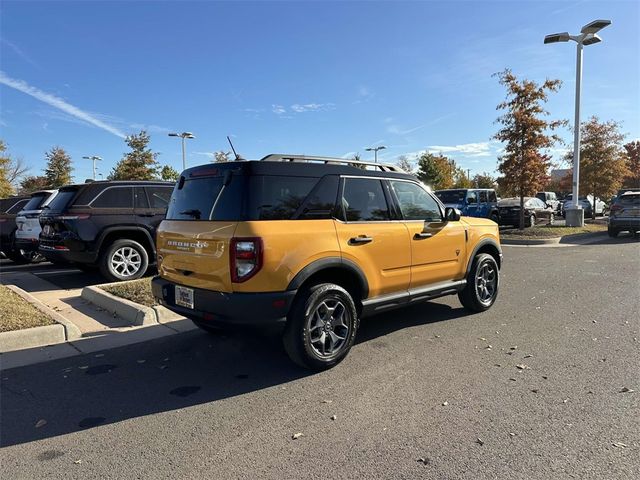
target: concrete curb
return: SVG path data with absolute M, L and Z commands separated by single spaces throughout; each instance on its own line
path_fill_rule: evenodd
M 608 232 L 593 232 L 591 233 L 581 233 L 565 235 L 560 237 L 537 239 L 517 239 L 501 238 L 499 242 L 503 245 L 540 246 L 548 245 L 569 246 L 588 244 L 598 240 Z
M 39 347 L 61 343 L 77 339 L 81 337 L 81 333 L 78 327 L 56 312 L 48 307 L 28 293 L 18 287 L 11 285 L 4 285 L 9 289 L 31 304 L 40 311 L 56 322 L 56 324 L 37 327 L 0 333 L 0 352 L 5 353 L 28 348 Z
M 82 298 L 107 311 L 119 316 L 137 326 L 171 322 L 181 319 L 182 317 L 161 306 L 148 307 L 114 295 L 101 288 L 113 284 L 103 284 L 101 285 L 84 287 L 81 294 Z
M 499 242 L 503 245 L 528 245 L 532 246 L 539 245 L 544 245 L 559 244 L 563 237 L 552 237 L 554 238 L 534 239 L 509 239 L 501 238 Z

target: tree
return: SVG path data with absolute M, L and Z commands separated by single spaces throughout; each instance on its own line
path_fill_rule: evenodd
M 398 162 L 397 160 L 396 166 L 409 173 L 413 172 L 413 168 L 406 155 L 402 155 L 398 157 Z
M 232 152 L 226 152 L 221 150 L 213 153 L 214 157 L 212 161 L 214 162 L 212 163 L 222 163 L 231 161 L 230 158 Z
M 48 187 L 53 188 L 57 188 L 68 184 L 72 182 L 71 170 L 72 172 L 71 158 L 62 147 L 55 146 L 50 151 L 45 153 L 45 158 L 47 162 L 47 165 L 44 171 L 44 176 L 46 179 Z
M 457 167 L 454 161 L 453 168 L 452 179 L 452 183 L 451 187 L 445 187 L 448 188 L 472 188 L 473 186 L 471 179 L 469 177 L 461 167 Z
M 160 177 L 162 180 L 171 181 L 176 181 L 180 178 L 180 173 L 172 167 L 170 165 L 166 165 L 164 166 L 163 166 L 160 172 Z
M 349 166 L 365 170 L 367 169 L 367 165 L 363 165 L 359 163 L 351 163 L 353 164 L 349 164 Z M 358 162 L 362 162 L 361 156 L 359 153 L 355 153 L 352 158 L 353 161 Z
M 624 187 L 635 188 L 640 188 L 640 141 L 636 140 L 623 145 L 626 151 L 626 164 L 628 172 L 624 182 Z
M 496 187 L 496 182 L 494 177 L 487 173 L 483 172 L 484 173 L 477 174 L 473 177 L 472 184 L 477 188 L 483 188 L 492 189 Z
M 541 85 L 526 79 L 520 81 L 508 68 L 497 74 L 500 84 L 506 87 L 507 93 L 505 100 L 499 104 L 496 109 L 506 111 L 496 120 L 503 127 L 492 137 L 505 143 L 504 154 L 499 157 L 498 171 L 502 174 L 500 184 L 503 190 L 520 197 L 520 229 L 524 229 L 524 197 L 533 195 L 545 185 L 549 179 L 547 172 L 551 164 L 551 157 L 543 152 L 562 140 L 557 135 L 548 133 L 567 123 L 559 120 L 550 121 L 545 118 L 549 114 L 542 105 L 547 102 L 549 94 L 558 91 L 562 81 L 548 79 Z
M 619 132 L 620 124 L 614 121 L 601 122 L 595 115 L 588 120 L 581 123 L 580 169 L 580 191 L 586 195 L 591 194 L 593 198 L 592 218 L 595 218 L 595 206 L 596 198 L 604 199 L 614 195 L 622 185 L 624 180 L 629 174 L 626 162 L 625 148 L 621 145 L 625 135 Z M 566 159 L 571 161 L 574 152 L 569 152 Z
M 159 165 L 156 160 L 157 154 L 147 148 L 150 141 L 150 137 L 146 131 L 142 130 L 139 134 L 133 134 L 126 137 L 125 142 L 131 148 L 131 152 L 126 153 L 114 168 L 109 176 L 109 180 L 152 180 L 157 178 Z
M 23 175 L 29 170 L 29 167 L 25 165 L 22 159 L 13 159 L 10 155 L 6 154 L 6 144 L 0 139 L 0 198 L 6 197 L 12 195 L 15 190 L 15 186 Z
M 429 186 L 434 190 L 450 188 L 455 184 L 459 174 L 462 170 L 456 166 L 455 161 L 441 154 L 436 155 L 429 152 L 425 152 L 417 158 L 418 170 L 417 175 L 420 181 Z
M 19 193 L 22 194 L 29 194 L 36 191 L 40 190 L 44 190 L 50 188 L 49 180 L 44 176 L 28 176 L 23 179 L 20 184 Z

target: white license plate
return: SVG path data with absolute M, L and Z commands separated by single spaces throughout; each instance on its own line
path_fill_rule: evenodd
M 190 288 L 179 286 L 175 286 L 175 301 L 176 305 L 191 309 L 195 308 L 194 307 L 194 290 Z

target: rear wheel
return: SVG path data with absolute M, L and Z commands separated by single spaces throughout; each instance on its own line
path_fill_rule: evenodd
M 314 370 L 324 370 L 332 367 L 345 358 L 353 344 L 359 324 L 359 320 L 353 299 L 345 289 L 337 285 L 329 283 L 323 283 L 311 287 L 300 292 L 296 298 L 289 314 L 283 338 L 284 347 L 290 358 L 299 365 Z
M 101 274 L 107 279 L 111 281 L 123 281 L 136 279 L 142 277 L 145 273 L 148 267 L 148 255 L 145 249 L 140 243 L 127 239 L 120 239 L 115 241 L 110 245 L 106 249 L 99 260 L 99 266 Z
M 497 263 L 493 256 L 484 253 L 475 256 L 471 269 L 467 276 L 467 282 L 465 287 L 458 295 L 459 300 L 466 309 L 475 312 L 481 312 L 490 308 L 497 297 L 499 286 L 499 271 Z
M 491 214 L 490 219 L 495 222 L 498 223 L 499 223 L 499 218 L 498 214 L 494 212 L 494 213 Z

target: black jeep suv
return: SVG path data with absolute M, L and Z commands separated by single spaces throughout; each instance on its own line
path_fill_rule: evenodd
M 57 195 L 40 216 L 41 229 L 39 250 L 47 259 L 56 263 L 72 263 L 84 270 L 99 268 L 103 276 L 111 281 L 134 280 L 144 275 L 150 264 L 155 264 L 156 254 L 154 241 L 156 228 L 165 215 L 167 206 L 174 184 L 160 181 L 97 181 L 89 183 L 62 187 Z
M 2 199 L 0 199 L 0 257 L 6 256 L 17 262 L 22 262 L 22 256 L 20 250 L 16 248 L 15 244 L 16 218 L 17 214 L 29 202 L 30 196 L 19 196 Z

